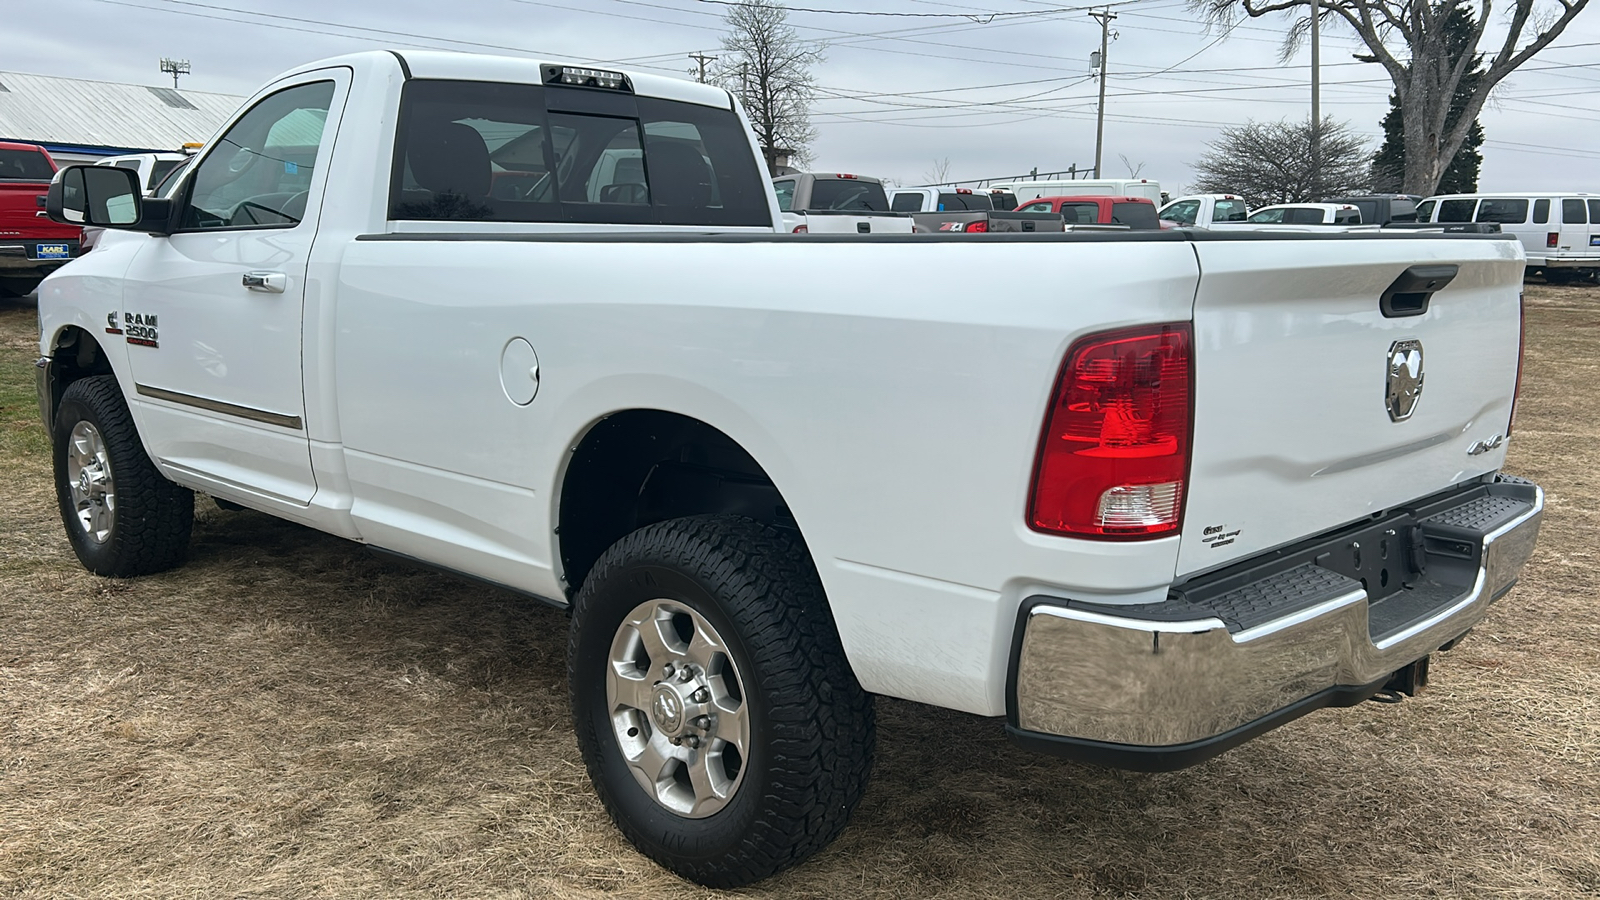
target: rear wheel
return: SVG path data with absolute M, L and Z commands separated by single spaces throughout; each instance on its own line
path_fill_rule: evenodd
M 55 419 L 53 458 L 61 516 L 74 551 L 85 568 L 98 575 L 124 578 L 167 570 L 182 561 L 190 539 L 194 504 L 192 492 L 165 479 L 147 457 L 114 376 L 85 377 L 70 384 L 64 393 Z
M 873 705 L 849 669 L 809 557 L 798 541 L 781 530 L 739 517 L 707 516 L 673 520 L 646 527 L 622 539 L 600 558 L 575 601 L 569 648 L 569 675 L 577 736 L 591 779 L 619 830 L 642 852 L 683 877 L 714 888 L 747 885 L 795 864 L 824 848 L 842 830 L 868 782 L 874 736 Z

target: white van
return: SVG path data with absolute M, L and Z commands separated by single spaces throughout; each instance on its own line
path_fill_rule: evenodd
M 1417 221 L 1438 223 L 1499 222 L 1502 232 L 1517 235 L 1524 245 L 1528 272 L 1538 272 L 1551 282 L 1594 278 L 1600 275 L 1600 194 L 1573 192 L 1499 192 L 1491 193 L 1439 195 L 1422 200 L 1417 209 Z
M 1138 197 L 1149 199 L 1159 207 L 1164 202 L 1159 182 L 1143 179 L 1052 179 L 1048 180 L 1028 180 L 997 184 L 991 186 L 1014 193 L 1019 205 L 1041 197 L 1062 196 L 1115 196 Z

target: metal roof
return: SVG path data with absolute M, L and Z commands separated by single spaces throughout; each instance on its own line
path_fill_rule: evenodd
M 246 99 L 239 96 L 0 71 L 0 140 L 114 150 L 175 150 L 186 142 L 207 140 Z

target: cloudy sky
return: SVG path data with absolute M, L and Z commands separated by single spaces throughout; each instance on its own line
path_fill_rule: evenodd
M 878 175 L 909 184 L 924 182 L 946 158 L 950 179 L 975 179 L 1093 165 L 1096 83 L 1089 78 L 1089 53 L 1098 47 L 1100 28 L 1082 4 L 1057 0 L 790 0 L 790 22 L 804 38 L 824 44 L 826 59 L 815 70 L 822 97 L 814 113 L 816 169 Z M 321 0 L 49 0 L 0 0 L 0 70 L 156 85 L 171 84 L 157 69 L 160 56 L 192 60 L 184 89 L 246 95 L 276 72 L 305 61 L 361 49 L 422 47 L 613 63 L 619 67 L 684 75 L 692 52 L 718 53 L 726 5 L 712 0 Z M 1274 17 L 1246 21 L 1227 33 L 1205 30 L 1181 0 L 1113 0 L 1115 38 L 1110 48 L 1104 175 L 1118 178 L 1134 170 L 1175 193 L 1193 180 L 1192 165 L 1222 125 L 1305 116 L 1309 110 L 1308 53 L 1280 64 L 1277 54 L 1286 20 Z M 1600 12 L 1585 11 L 1550 48 L 1501 85 L 1481 119 L 1487 133 L 1481 190 L 1600 188 Z M 1352 59 L 1362 47 L 1351 31 L 1332 25 L 1323 38 L 1323 110 L 1377 143 L 1391 85 L 1381 67 Z

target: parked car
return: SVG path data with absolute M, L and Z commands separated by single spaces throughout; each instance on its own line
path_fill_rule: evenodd
M 1353 205 L 1336 203 L 1297 203 L 1270 205 L 1253 211 L 1245 220 L 1247 224 L 1280 225 L 1363 225 L 1360 209 Z
M 1430 655 L 1510 621 L 1487 613 L 1514 585 L 1537 540 L 1544 495 L 1531 481 L 1502 475 L 1520 371 L 1521 248 L 1510 240 L 1316 233 L 1210 241 L 1182 232 L 793 239 L 738 100 L 708 84 L 531 60 L 411 50 L 358 53 L 295 67 L 253 94 L 167 197 L 145 197 L 133 171 L 70 166 L 51 184 L 47 211 L 55 221 L 111 227 L 97 250 L 49 276 L 40 294 L 37 381 L 65 537 L 82 565 L 99 576 L 138 577 L 182 564 L 199 492 L 545 601 L 569 612 L 565 669 L 577 746 L 602 807 L 643 854 L 703 885 L 736 888 L 803 861 L 839 835 L 868 785 L 879 694 L 973 714 L 1032 750 L 1143 770 L 1191 766 L 1306 713 L 1424 684 Z M 497 170 L 559 174 L 561 190 L 492 194 Z M 1049 272 L 1048 289 L 995 290 L 1002 276 Z M 934 753 L 983 754 L 966 724 Z M 609 166 L 605 151 L 636 143 L 643 166 Z
M 1019 206 L 1018 212 L 1045 212 L 1062 214 L 1068 225 L 1124 225 L 1130 228 L 1142 230 L 1159 229 L 1161 225 L 1155 204 L 1149 199 L 1141 197 L 1085 196 L 1044 197 Z
M 81 228 L 52 221 L 43 214 L 46 192 L 57 170 L 54 160 L 44 148 L 31 144 L 0 142 L 0 296 L 22 296 L 32 292 L 45 276 L 79 255 Z
M 162 182 L 169 173 L 183 164 L 190 157 L 183 153 L 169 152 L 132 154 L 105 158 L 96 162 L 96 165 L 125 168 L 136 172 L 146 192 L 152 191 Z
M 1434 223 L 1497 223 L 1503 232 L 1516 235 L 1525 248 L 1527 272 L 1539 274 L 1552 283 L 1600 278 L 1600 195 L 1578 192 L 1500 192 L 1490 193 L 1439 195 L 1422 200 L 1418 208 L 1419 221 Z
M 1179 226 L 1210 228 L 1213 224 L 1226 223 L 1244 223 L 1250 214 L 1244 198 L 1229 194 L 1200 194 L 1182 196 L 1172 200 L 1160 209 L 1158 215 L 1163 222 L 1171 222 Z
M 1038 179 L 993 184 L 993 188 L 1009 191 L 1017 198 L 1019 204 L 1044 197 L 1055 196 L 1084 196 L 1097 195 L 1131 197 L 1143 197 L 1159 204 L 1163 195 L 1159 183 L 1146 179 Z
M 822 234 L 912 233 L 912 221 L 903 214 L 891 212 L 886 193 L 879 179 L 851 174 L 797 173 L 772 178 L 772 186 L 788 232 Z
M 1397 223 L 1413 223 L 1417 221 L 1417 205 L 1423 198 L 1417 195 L 1401 194 L 1369 194 L 1327 198 L 1326 202 L 1352 205 L 1360 209 L 1362 223 L 1386 226 Z

